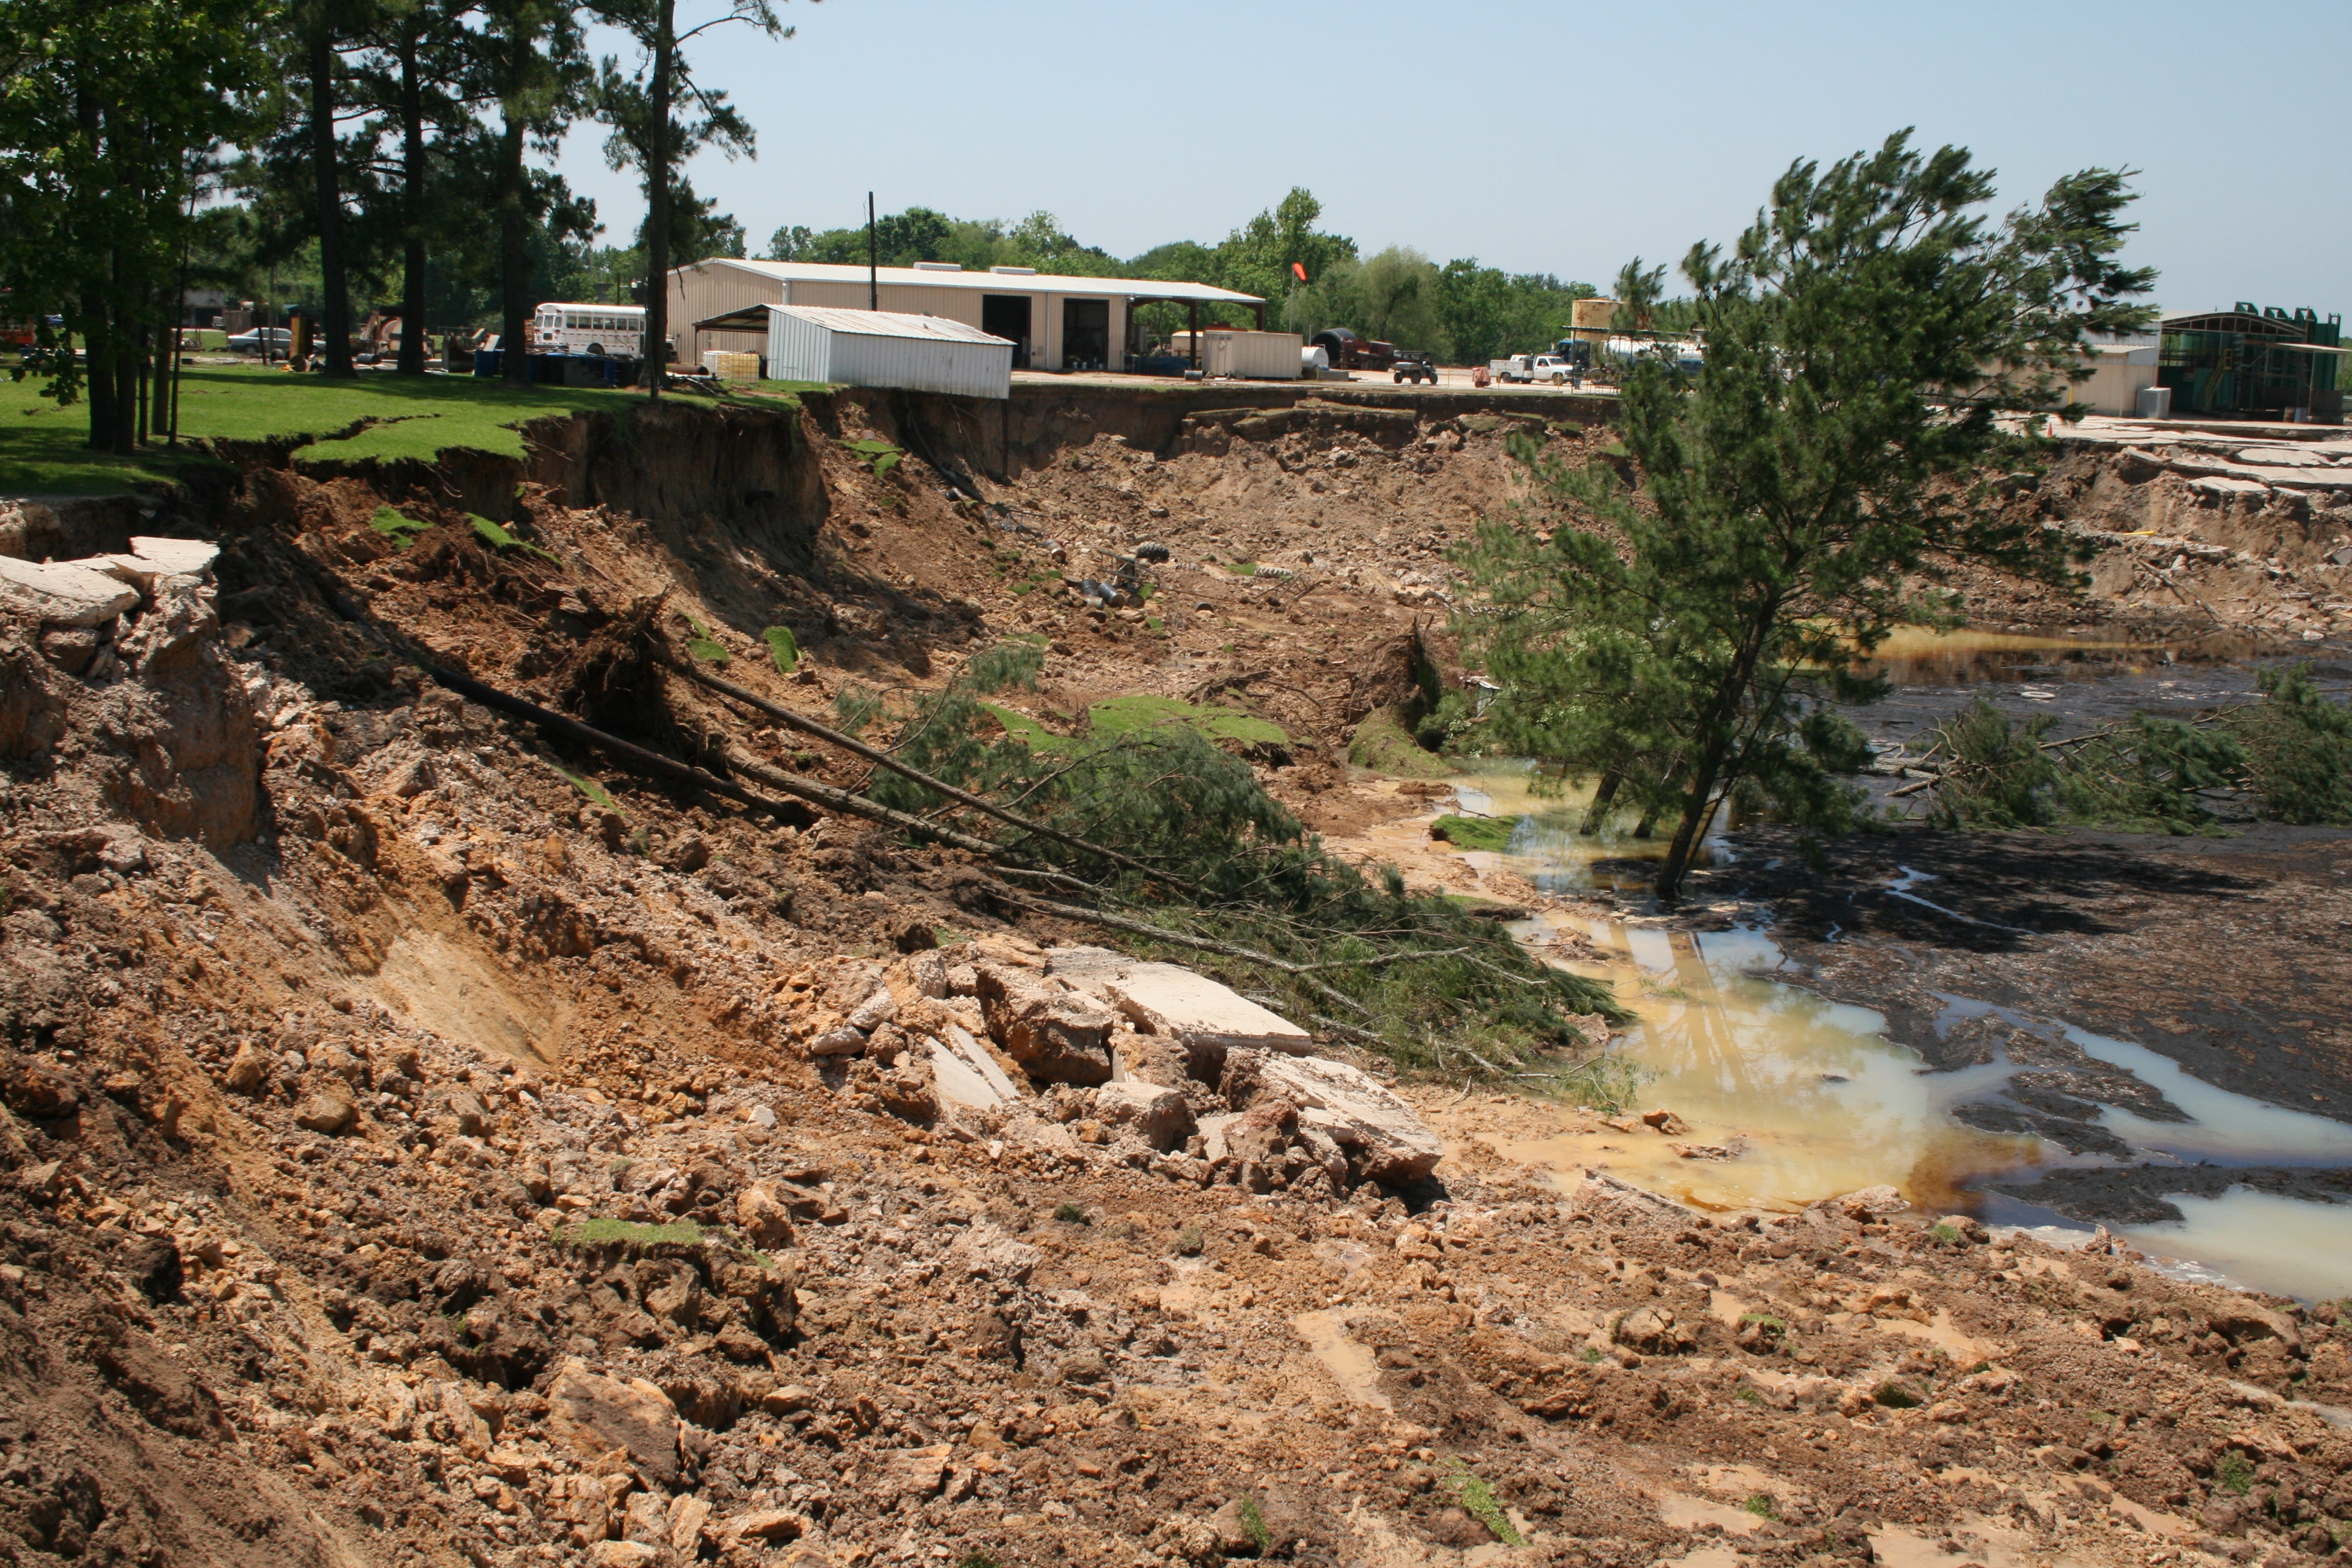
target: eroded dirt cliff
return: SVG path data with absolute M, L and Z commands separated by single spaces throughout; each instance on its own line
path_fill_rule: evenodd
M 1279 1052 L 1176 1050 L 1051 951 L 1106 935 L 1028 915 L 983 863 L 813 808 L 762 813 L 635 775 L 433 685 L 419 665 L 448 667 L 688 762 L 725 737 L 778 766 L 852 787 L 865 764 L 770 727 L 644 656 L 644 629 L 726 653 L 729 678 L 814 715 L 846 687 L 935 684 L 989 639 L 1029 630 L 1051 647 L 1034 718 L 1066 730 L 1097 700 L 1143 693 L 1241 706 L 1287 732 L 1257 765 L 1276 794 L 1342 838 L 1422 804 L 1346 763 L 1359 724 L 1400 698 L 1399 639 L 1445 609 L 1444 545 L 1517 486 L 1503 438 L 1519 429 L 1575 461 L 1594 439 L 1580 423 L 1421 405 L 968 407 L 840 396 L 796 409 L 688 409 L 545 429 L 523 468 L 320 473 L 256 460 L 236 492 L 149 525 L 220 541 L 211 581 L 160 578 L 85 637 L 22 614 L 0 641 L 6 904 L 0 951 L 0 1553 L 26 1563 L 1451 1563 L 2148 1562 L 2330 1554 L 2347 1525 L 2352 1363 L 2336 1313 L 2169 1281 L 2103 1246 L 2068 1255 L 1864 1193 L 1791 1215 L 1696 1215 L 1600 1175 L 1525 1169 L 1500 1155 L 1524 1104 L 1407 1080 L 1326 1040 L 1345 1116 L 1282 1079 Z M 1063 582 L 1106 578 L 1141 542 L 1170 546 L 1146 604 L 1090 607 Z M 1107 1086 L 1067 1063 L 1114 1049 L 1139 1071 Z M 1013 1091 L 990 1106 L 946 1091 L 963 1070 Z M 887 471 L 842 443 L 874 438 L 908 455 Z M 762 634 L 781 626 L 803 655 L 787 676 Z

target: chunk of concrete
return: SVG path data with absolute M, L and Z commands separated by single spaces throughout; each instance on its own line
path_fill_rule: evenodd
M 138 591 L 101 571 L 81 563 L 39 563 L 0 555 L 0 605 L 32 620 L 74 626 L 95 626 L 110 621 L 140 603 Z
M 1108 1042 L 1118 1019 L 1099 999 L 1044 974 L 1001 963 L 976 965 L 979 995 L 991 1035 L 1031 1078 L 1039 1081 L 1094 1085 L 1108 1081 L 1112 1068 Z
M 211 542 L 133 535 L 131 551 L 91 558 L 86 564 L 134 586 L 142 594 L 152 594 L 158 578 L 179 575 L 201 580 L 208 576 L 220 553 L 218 546 Z
M 1310 1033 L 1189 967 L 1167 963 L 1138 961 L 1099 947 L 1064 947 L 1047 952 L 1048 974 L 1103 999 L 1131 1021 L 1139 1032 L 1177 1040 L 1187 1049 L 1193 1075 L 1213 1082 L 1231 1049 L 1257 1049 L 1305 1056 L 1314 1049 Z
M 940 1100 L 978 1109 L 992 1109 L 1011 1102 L 980 1071 L 953 1047 L 933 1037 L 926 1041 L 932 1068 L 934 1091 Z
M 1444 1152 L 1441 1139 L 1404 1101 L 1355 1067 L 1325 1058 L 1292 1057 L 1266 1053 L 1234 1058 L 1226 1076 L 1230 1093 L 1239 1089 L 1252 1098 L 1274 1096 L 1297 1108 L 1297 1126 L 1321 1131 L 1341 1147 L 1358 1175 L 1390 1185 L 1407 1184 L 1427 1175 Z M 1234 1129 L 1226 1129 L 1227 1141 L 1233 1142 Z
M 1194 1118 L 1182 1095 L 1173 1089 L 1135 1080 L 1107 1082 L 1095 1091 L 1093 1105 L 1095 1118 L 1110 1126 L 1131 1131 L 1162 1152 L 1179 1147 L 1193 1131 Z
M 984 1046 L 959 1025 L 950 1022 L 947 1026 L 947 1040 L 956 1052 L 977 1071 L 1008 1104 L 1021 1099 L 1021 1090 Z
M 575 1357 L 565 1360 L 545 1394 L 550 1406 L 548 1432 L 554 1443 L 584 1459 L 599 1459 L 617 1449 L 625 1451 L 632 1466 L 645 1482 L 668 1489 L 679 1479 L 678 1436 L 680 1420 L 674 1404 L 659 1387 L 640 1378 L 625 1383 L 591 1373 L 583 1361 Z

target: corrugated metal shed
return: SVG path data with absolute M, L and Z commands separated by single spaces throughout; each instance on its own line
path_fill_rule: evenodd
M 759 352 L 762 346 L 757 329 L 687 327 L 764 304 L 865 310 L 876 295 L 884 312 L 928 315 L 959 321 L 1020 342 L 1018 363 L 1054 371 L 1097 359 L 1118 367 L 1129 345 L 1132 309 L 1140 301 L 1168 300 L 1192 306 L 1221 305 L 1264 309 L 1255 297 L 1193 282 L 1001 272 L 968 272 L 940 267 L 878 268 L 870 294 L 867 268 L 856 266 L 709 258 L 669 273 L 669 321 L 684 360 L 710 348 Z
M 938 317 L 833 308 L 774 305 L 768 307 L 768 374 L 772 378 L 925 391 L 968 396 L 1009 398 L 1013 343 L 968 324 Z

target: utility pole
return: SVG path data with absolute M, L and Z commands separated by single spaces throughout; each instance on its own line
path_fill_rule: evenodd
M 878 244 L 874 192 L 868 191 L 869 219 L 869 310 L 878 311 Z

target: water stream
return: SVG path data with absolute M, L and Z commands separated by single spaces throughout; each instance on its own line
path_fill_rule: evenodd
M 1553 959 L 1611 980 L 1637 1021 L 1613 1047 L 1646 1076 L 1639 1105 L 1673 1110 L 1688 1131 L 1577 1133 L 1565 1115 L 1560 1135 L 1507 1145 L 1512 1157 L 1565 1171 L 1591 1164 L 1700 1207 L 1789 1209 L 1859 1187 L 1889 1184 L 1923 1209 L 1973 1212 L 1993 1221 L 2086 1232 L 2091 1228 L 1983 1189 L 1986 1182 L 2043 1169 L 2113 1165 L 2031 1136 L 1987 1133 L 1954 1120 L 1952 1109 L 1991 1093 L 2016 1069 L 2005 1060 L 1940 1073 L 1887 1037 L 1883 1016 L 1773 979 L 1782 952 L 1759 926 L 1698 933 L 1632 921 L 1583 919 L 1546 911 L 1512 928 L 1538 953 L 1570 931 L 1609 956 L 1602 965 Z M 2295 1200 L 2234 1186 L 2218 1197 L 2168 1194 L 2183 1220 L 2115 1229 L 2182 1274 L 2311 1299 L 2352 1294 L 2352 1205 Z M 2157 1122 L 2109 1107 L 2100 1120 L 2135 1150 L 2135 1161 L 2231 1166 L 2352 1166 L 2352 1126 L 2216 1089 L 2150 1049 L 2065 1026 L 2066 1037 L 2091 1056 L 2138 1076 L 2191 1118 L 2188 1122 Z M 1503 765 L 1467 779 L 1456 789 L 1459 810 L 1516 819 L 1508 850 L 1465 857 L 1480 868 L 1507 868 L 1548 891 L 1570 893 L 1625 879 L 1626 863 L 1663 854 L 1664 839 L 1634 840 L 1621 823 L 1589 839 L 1576 833 L 1589 793 L 1541 794 L 1531 769 Z M 1939 1027 L 1995 1008 L 1966 997 L 1949 996 Z M 1928 903 L 1933 879 L 1908 872 L 1896 889 Z

